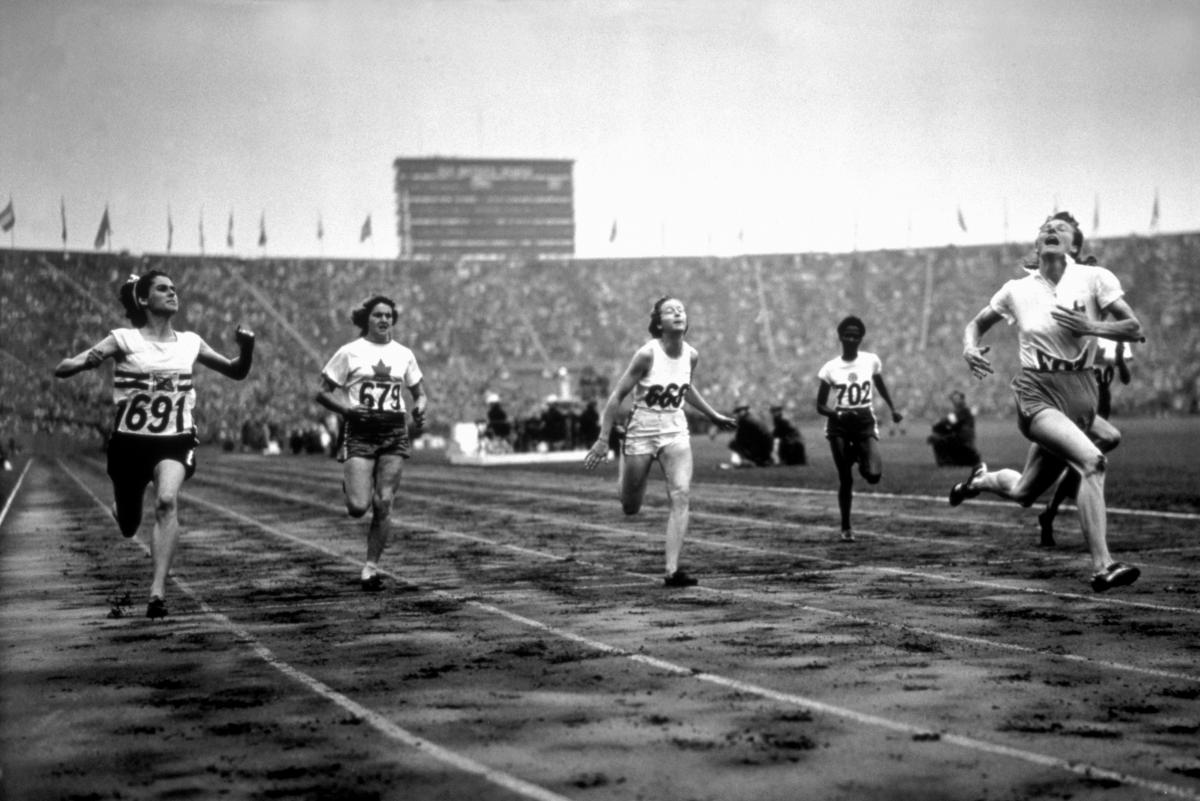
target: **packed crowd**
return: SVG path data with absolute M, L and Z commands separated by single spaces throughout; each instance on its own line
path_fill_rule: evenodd
M 106 429 L 108 410 L 106 376 L 99 371 L 67 384 L 53 382 L 50 369 L 57 355 L 86 347 L 95 332 L 123 324 L 114 296 L 128 274 L 163 268 L 184 288 L 177 327 L 195 331 L 219 350 L 233 348 L 233 328 L 242 322 L 258 334 L 257 368 L 244 383 L 210 380 L 200 371 L 206 402 L 197 414 L 203 438 L 238 440 L 246 423 L 286 441 L 320 427 L 323 413 L 313 400 L 323 359 L 354 333 L 348 313 L 371 292 L 384 291 L 399 301 L 398 339 L 413 349 L 433 384 L 428 431 L 445 435 L 454 423 L 480 419 L 488 392 L 499 391 L 514 421 L 541 415 L 555 370 L 567 367 L 575 400 L 590 401 L 597 393 L 579 383 L 581 375 L 616 377 L 638 344 L 647 296 L 685 291 L 696 326 L 687 335 L 703 354 L 697 373 L 712 404 L 728 413 L 741 401 L 762 409 L 786 402 L 799 420 L 811 417 L 819 367 L 838 343 L 829 332 L 847 309 L 859 314 L 870 326 L 869 346 L 889 364 L 889 382 L 910 420 L 937 420 L 951 390 L 965 390 L 980 417 L 1012 415 L 1007 381 L 971 382 L 961 366 L 961 330 L 982 303 L 978 288 L 1021 275 L 1028 246 L 1012 245 L 833 254 L 794 254 L 733 257 L 454 263 L 169 257 L 11 250 L 0 255 L 0 411 L 6 430 L 18 427 L 79 434 Z M 1134 380 L 1119 393 L 1114 414 L 1183 414 L 1200 412 L 1200 361 L 1178 355 L 1200 353 L 1200 233 L 1089 240 L 1087 250 L 1117 274 L 1147 328 L 1148 341 L 1133 348 Z M 997 347 L 992 355 L 998 374 L 1016 370 L 1015 347 Z

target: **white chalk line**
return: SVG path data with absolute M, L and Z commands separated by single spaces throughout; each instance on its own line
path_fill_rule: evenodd
M 171 580 L 179 589 L 195 601 L 206 616 L 255 652 L 264 662 L 314 693 L 320 695 L 390 738 L 465 773 L 475 775 L 495 785 L 536 801 L 572 801 L 569 798 L 488 766 L 412 733 L 380 714 L 366 707 L 278 657 L 252 634 L 212 607 L 182 578 L 172 575 Z M 108 517 L 108 508 L 77 475 L 59 460 L 58 464 L 97 504 Z M 330 555 L 345 558 L 329 549 L 288 536 L 289 538 Z M 240 515 L 236 516 L 265 530 L 269 528 Z M 148 554 L 151 548 L 139 539 L 138 543 Z M 219 505 L 203 502 L 218 509 Z M 284 532 L 271 532 L 285 537 Z
M 1091 779 L 1105 779 L 1179 798 L 1200 799 L 1200 795 L 1188 788 L 1096 766 L 943 731 L 939 731 L 830 704 L 821 701 L 702 671 L 641 653 L 631 652 L 471 598 L 433 589 L 431 594 L 501 616 L 512 621 L 605 654 L 617 656 L 667 672 L 771 700 L 820 712 L 864 725 L 872 726 L 935 742 L 947 742 L 967 749 L 1010 758 L 1045 767 L 1060 769 Z M 225 616 L 215 612 L 189 589 L 184 590 L 226 628 L 254 647 L 272 665 L 306 684 L 313 682 L 312 689 L 333 700 L 344 698 L 347 703 L 369 715 L 375 714 L 295 668 L 277 659 L 249 633 L 243 632 Z M 257 521 L 222 505 L 207 501 L 201 503 L 267 532 L 356 564 L 355 560 Z M 379 716 L 380 722 L 419 742 L 427 742 L 390 723 L 386 718 Z M 450 756 L 478 765 L 464 756 L 451 752 L 445 752 Z M 553 794 L 529 797 L 562 798 Z M 107 512 L 105 505 L 93 495 L 99 506 Z M 474 539 L 489 543 L 485 538 L 470 536 Z M 394 736 L 387 728 L 379 728 L 385 733 Z M 491 772 L 486 766 L 478 766 L 480 770 Z M 396 578 L 391 572 L 382 570 L 387 575 Z M 431 748 L 446 750 L 430 743 Z M 521 551 L 537 553 L 528 548 Z

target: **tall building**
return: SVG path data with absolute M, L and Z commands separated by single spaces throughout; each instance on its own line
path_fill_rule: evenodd
M 488 257 L 559 258 L 574 256 L 573 160 L 476 159 L 431 157 L 427 158 L 397 158 L 394 162 L 400 256 L 404 258 L 456 258 L 464 256 Z

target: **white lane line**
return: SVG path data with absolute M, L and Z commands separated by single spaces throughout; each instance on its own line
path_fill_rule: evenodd
M 900 733 L 928 742 L 945 742 L 970 750 L 1019 760 L 1032 764 L 1066 771 L 1092 779 L 1103 779 L 1141 788 L 1169 796 L 1188 799 L 1200 799 L 1200 794 L 1188 788 L 1100 767 L 1092 764 L 1070 760 L 943 731 L 939 731 L 826 703 L 822 701 L 699 670 L 641 653 L 634 652 L 577 634 L 469 597 L 458 596 L 448 592 L 433 590 L 429 594 L 464 604 L 599 652 L 707 683 L 837 717 L 857 723 Z M 230 510 L 224 511 L 267 532 L 314 547 L 326 554 L 330 551 Z M 221 614 L 209 611 L 211 615 L 223 620 L 232 632 L 238 628 Z M 287 665 L 288 670 L 324 687 L 316 680 Z M 254 643 L 269 655 L 269 651 L 247 633 L 247 643 Z M 225 509 L 220 504 L 204 501 L 205 505 L 218 510 Z M 399 727 L 395 727 L 406 736 L 425 743 Z M 329 688 L 329 698 L 344 697 Z M 368 714 L 373 714 L 346 698 L 345 700 Z M 380 718 L 382 723 L 393 726 L 386 718 Z M 380 571 L 394 578 L 390 571 Z M 552 795 L 536 797 L 560 798 Z M 392 736 L 391 731 L 379 729 Z
M 1117 598 L 1047 590 L 907 569 L 853 564 L 848 562 L 778 550 L 689 537 L 688 544 L 702 544 L 715 548 L 826 563 L 833 567 L 961 584 L 1011 593 L 1038 595 L 1097 604 L 1117 605 L 1163 612 L 1180 612 L 1200 615 L 1200 609 L 1124 600 Z M 541 513 L 518 512 L 508 507 L 498 507 L 479 504 L 474 508 L 484 508 L 517 516 L 579 527 L 624 537 L 658 540 L 658 536 L 643 532 Z M 611 566 L 497 541 L 477 535 L 453 531 L 426 523 L 427 527 L 434 532 L 548 560 L 568 561 L 605 570 L 614 570 Z M 1075 655 L 1073 659 L 1136 673 L 1195 681 L 1197 677 L 1092 659 Z M 316 502 L 310 498 L 255 486 L 252 491 L 281 499 L 340 512 L 340 507 Z M 1019 650 L 1056 659 L 1062 655 L 989 640 L 971 640 L 976 644 L 991 643 L 993 647 Z M 957 635 L 923 630 L 927 635 L 953 640 L 957 639 Z M 429 504 L 458 507 L 458 503 L 425 498 Z M 279 535 L 301 544 L 311 543 L 281 531 Z M 803 607 L 810 610 L 835 615 L 840 613 L 815 607 Z M 892 626 L 887 621 L 874 621 L 877 625 Z M 311 545 L 335 556 L 321 545 Z M 631 571 L 621 571 L 631 575 L 644 576 Z M 245 522 L 261 525 L 245 517 Z M 194 499 L 203 504 L 208 503 L 199 499 Z
M 26 462 L 18 478 L 5 501 L 2 511 L 0 511 L 0 525 L 2 525 L 32 464 L 34 460 L 31 456 Z
M 170 579 L 178 588 L 196 602 L 206 616 L 251 649 L 266 663 L 284 675 L 330 701 L 398 743 L 420 751 L 439 761 L 463 772 L 477 776 L 493 784 L 535 801 L 573 801 L 567 797 L 490 767 L 414 734 L 394 723 L 386 717 L 364 706 L 276 656 L 271 650 L 249 632 L 212 607 L 185 581 L 173 574 Z M 77 475 L 59 460 L 58 464 L 97 504 L 108 515 L 108 508 Z M 304 543 L 328 554 L 339 556 L 331 551 L 309 543 Z M 148 554 L 151 548 L 139 539 L 138 543 Z

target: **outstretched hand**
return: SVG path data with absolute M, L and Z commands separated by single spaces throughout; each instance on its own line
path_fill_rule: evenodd
M 719 413 L 711 419 L 722 431 L 731 431 L 737 429 L 737 419 Z
M 240 348 L 252 347 L 255 341 L 255 335 L 251 330 L 240 325 L 238 325 L 235 331 L 235 340 Z

